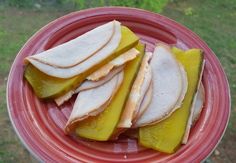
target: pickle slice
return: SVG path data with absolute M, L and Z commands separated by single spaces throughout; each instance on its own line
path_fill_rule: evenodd
M 139 45 L 135 48 L 140 51 L 140 54 L 133 60 L 127 63 L 127 64 L 124 69 L 124 78 L 123 82 L 115 96 L 113 98 L 111 102 L 108 106 L 103 112 L 98 115 L 94 117 L 91 117 L 80 122 L 76 130 L 76 134 L 81 137 L 101 141 L 105 141 L 109 139 L 113 133 L 114 129 L 115 130 L 126 101 L 129 94 L 135 78 L 139 69 L 142 59 L 144 55 L 144 49 L 145 49 L 144 45 L 140 44 L 137 44 Z
M 92 67 L 88 70 L 83 73 L 71 78 L 65 79 L 57 78 L 49 76 L 42 72 L 36 68 L 31 64 L 28 64 L 25 69 L 24 76 L 28 82 L 29 82 L 33 89 L 36 95 L 40 98 L 49 99 L 53 99 L 60 96 L 64 94 L 70 90 L 72 90 L 78 87 L 86 78 L 89 75 L 93 72 L 118 56 L 124 52 L 132 48 L 138 44 L 138 42 L 139 38 L 130 30 L 127 27 L 123 26 L 121 28 L 121 35 L 122 35 L 120 43 L 118 47 L 113 54 L 108 57 L 98 64 Z
M 192 103 L 195 94 L 197 90 L 199 80 L 203 63 L 203 55 L 201 49 L 192 49 L 185 52 L 177 48 L 173 48 L 172 51 L 176 56 L 177 60 L 183 65 L 187 74 L 188 82 L 188 87 L 187 92 L 184 99 L 181 107 L 177 110 L 168 118 L 156 124 L 149 126 L 141 127 L 139 130 L 139 143 L 144 146 L 150 148 L 163 152 L 168 153 L 172 153 L 176 151 L 181 143 L 184 135 Z

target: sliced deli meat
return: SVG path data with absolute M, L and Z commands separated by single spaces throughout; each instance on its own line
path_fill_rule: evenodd
M 199 89 L 198 87 L 198 91 L 195 94 L 192 105 L 191 110 L 185 131 L 184 138 L 183 136 L 182 144 L 186 144 L 188 142 L 190 131 L 192 126 L 196 121 L 199 117 L 202 110 L 205 98 L 204 92 L 204 88 L 201 82 Z
M 68 67 L 58 66 L 54 66 L 52 63 L 51 65 L 47 63 L 48 64 L 41 62 L 37 57 L 37 60 L 31 57 L 26 58 L 26 61 L 27 60 L 38 69 L 47 75 L 59 78 L 70 78 L 80 74 L 84 72 L 92 67 L 96 65 L 113 53 L 119 45 L 121 38 L 121 26 L 119 22 L 115 21 L 111 22 L 112 27 L 114 23 L 114 32 L 111 38 L 107 44 L 101 48 L 97 49 L 96 53 L 82 62 L 78 64 L 74 64 L 73 66 Z M 56 60 L 62 60 L 57 62 L 60 63 L 66 60 L 77 60 L 73 56 L 68 58 L 66 57 L 58 57 L 53 59 Z M 86 49 L 88 49 L 93 48 L 94 44 L 90 44 L 86 46 Z M 86 51 L 78 51 L 77 53 L 81 55 L 87 54 L 86 53 Z M 73 46 L 84 46 L 86 45 L 83 45 L 73 44 Z M 100 36 L 96 34 L 96 37 L 100 38 Z M 46 54 L 42 56 L 51 56 Z M 39 55 L 41 54 L 36 54 Z
M 127 128 L 131 127 L 132 123 L 132 121 L 137 114 L 138 110 L 139 110 L 140 106 L 145 94 L 147 91 L 151 82 L 152 76 L 151 68 L 149 64 L 149 62 L 152 56 L 152 53 L 148 53 L 150 52 L 146 53 L 142 62 L 141 65 L 140 69 L 135 80 L 131 90 L 123 112 L 118 125 L 119 128 Z
M 100 141 L 105 141 L 109 140 L 115 131 L 116 131 L 118 123 L 124 107 L 129 95 L 132 86 L 140 67 L 144 54 L 145 46 L 140 43 L 135 47 L 139 52 L 140 50 L 140 55 L 139 55 L 133 60 L 127 63 L 124 69 L 124 79 L 121 86 L 118 91 L 115 95 L 111 102 L 104 111 L 97 115 L 97 116 L 89 118 L 84 120 L 79 123 L 76 130 L 76 134 L 81 137 Z
M 63 95 L 59 97 L 54 99 L 54 100 L 58 106 L 62 105 L 65 102 L 71 98 L 73 94 L 75 94 L 81 91 L 82 91 L 95 88 L 102 85 L 110 80 L 118 73 L 122 71 L 124 67 L 123 66 L 119 66 L 121 67 L 118 67 L 112 70 L 108 75 L 101 79 L 97 81 L 93 81 L 85 80 L 77 89 L 73 90 L 70 91 Z
M 110 139 L 112 140 L 116 140 L 120 134 L 121 134 L 127 130 L 133 128 L 132 126 L 140 116 L 146 110 L 150 103 L 152 99 L 152 79 L 151 81 L 152 74 L 150 70 L 150 65 L 148 66 L 148 70 L 149 71 L 145 72 L 145 77 L 142 83 L 140 83 L 141 76 L 143 69 L 140 68 L 140 70 L 135 81 L 133 85 L 128 99 L 124 108 L 124 110 L 122 114 L 116 129 Z M 141 90 L 138 93 L 137 90 Z
M 149 69 L 147 73 L 146 72 L 145 76 L 146 74 L 144 82 L 141 87 L 141 97 L 139 101 L 138 99 L 138 106 L 136 110 L 135 108 L 134 114 L 132 120 L 133 122 L 136 118 L 137 120 L 137 117 L 139 113 L 140 112 L 144 111 L 144 108 L 147 109 L 146 105 L 149 105 L 151 101 L 152 97 L 152 74 L 151 67 L 149 67 Z M 144 100 L 146 95 L 149 96 L 146 100 Z M 148 99 L 149 98 L 151 99 Z
M 183 101 L 187 91 L 188 85 L 187 75 L 181 63 L 179 63 L 181 73 L 182 81 L 182 90 L 180 95 L 177 101 L 177 102 L 174 107 L 173 110 L 174 111 L 179 108 L 181 107 Z M 150 87 L 149 90 L 145 96 L 145 97 L 142 103 L 144 104 L 140 106 L 139 114 L 140 115 L 136 116 L 136 120 L 140 118 L 141 116 L 145 111 L 148 107 L 151 102 L 152 98 L 152 87 Z M 149 125 L 157 123 L 155 120 L 154 122 L 147 124 Z M 133 127 L 137 127 L 139 126 L 134 123 Z M 169 115 L 171 115 L 170 113 Z M 166 116 L 165 118 L 167 118 Z
M 87 32 L 80 36 L 70 41 L 43 52 L 36 55 L 31 56 L 26 59 L 31 60 L 36 60 L 42 63 L 52 66 L 60 68 L 67 68 L 72 67 L 82 62 L 95 54 L 104 47 L 106 46 L 106 45 L 111 39 L 114 34 L 115 30 L 115 21 L 114 21 L 107 23 Z
M 152 59 L 150 64 L 153 72 L 153 98 L 149 106 L 143 114 L 137 121 L 134 127 L 138 127 L 147 125 L 152 123 L 157 122 L 166 118 L 176 109 L 175 106 L 181 94 L 182 90 L 182 76 L 178 61 L 177 61 L 175 57 L 168 46 L 163 44 L 158 44 L 155 49 L 153 55 Z
M 186 144 L 187 143 L 190 132 L 191 127 L 193 124 L 196 117 L 195 117 L 197 112 L 198 113 L 200 114 L 203 103 L 204 100 L 202 99 L 204 95 L 203 94 L 204 91 L 203 86 L 201 83 L 202 76 L 205 64 L 205 60 L 203 60 L 202 69 L 199 81 L 197 90 L 194 96 L 194 97 L 190 111 L 190 112 L 186 128 L 184 136 L 182 142 L 182 144 Z
M 181 108 L 181 106 L 186 94 L 188 86 L 188 81 L 186 72 L 184 68 L 180 62 L 179 64 L 181 72 L 182 84 L 182 90 L 180 95 L 177 101 L 177 102 L 174 107 L 174 110 L 178 109 L 180 106 Z
M 177 60 L 182 64 L 187 74 L 188 86 L 186 94 L 181 107 L 174 112 L 167 118 L 155 124 L 146 126 L 139 128 L 139 143 L 144 146 L 150 148 L 166 153 L 174 153 L 180 146 L 182 142 L 186 129 L 187 124 L 189 117 L 194 96 L 197 91 L 198 85 L 200 79 L 203 66 L 203 52 L 199 49 L 192 49 L 184 51 L 174 48 L 172 50 L 175 55 Z
M 112 99 L 112 98 L 117 91 L 121 84 L 123 80 L 123 71 L 113 77 L 111 80 L 104 84 L 98 87 L 80 92 L 77 97 L 73 107 L 73 109 L 70 116 L 65 129 L 66 133 L 69 133 L 74 127 L 78 122 L 90 116 L 95 116 L 101 112 L 105 109 Z
M 149 106 L 152 100 L 153 90 L 153 86 L 152 82 L 151 82 L 148 89 L 145 94 L 142 101 L 139 109 L 136 116 L 135 116 L 133 120 L 133 123 L 134 125 L 138 118 L 142 116 L 142 115 Z
M 197 93 L 196 100 L 194 106 L 193 113 L 192 124 L 194 124 L 196 122 L 200 115 L 205 101 L 205 93 L 203 84 L 201 83 Z

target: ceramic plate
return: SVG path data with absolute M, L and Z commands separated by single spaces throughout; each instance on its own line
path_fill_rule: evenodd
M 75 12 L 60 18 L 50 23 L 38 31 L 22 48 L 16 57 L 13 64 L 8 78 L 7 95 L 8 109 L 11 120 L 16 132 L 23 143 L 32 154 L 41 161 L 50 162 L 133 162 L 148 162 L 152 161 L 159 162 L 165 162 L 169 161 L 176 162 L 199 162 L 207 157 L 214 149 L 224 133 L 229 118 L 230 100 L 228 83 L 224 72 L 217 58 L 211 49 L 195 34 L 185 27 L 166 17 L 146 11 L 138 9 L 115 7 L 104 7 Z M 115 19 L 118 20 L 135 32 L 147 46 L 147 51 L 153 51 L 154 47 L 157 42 L 164 42 L 170 44 L 174 44 L 181 49 L 198 48 L 203 49 L 206 62 L 203 77 L 203 82 L 206 94 L 206 101 L 201 116 L 195 125 L 191 130 L 190 138 L 187 144 L 182 146 L 176 153 L 169 155 L 164 154 L 153 150 L 140 147 L 135 139 L 126 138 L 124 137 L 116 141 L 110 142 L 97 142 L 84 140 L 64 135 L 63 129 L 71 111 L 74 100 L 74 98 L 59 108 L 52 102 L 43 102 L 36 97 L 28 83 L 23 78 L 23 74 L 24 68 L 23 63 L 23 59 L 28 56 L 48 49 L 72 39 L 102 24 Z

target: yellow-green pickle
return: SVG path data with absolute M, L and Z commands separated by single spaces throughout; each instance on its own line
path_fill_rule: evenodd
M 184 67 L 187 74 L 188 82 L 188 87 L 187 92 L 184 99 L 181 107 L 174 112 L 171 116 L 164 120 L 156 124 L 148 126 L 142 127 L 139 130 L 139 143 L 144 146 L 150 148 L 166 153 L 174 153 L 178 148 L 182 141 L 185 131 L 193 99 L 196 92 L 202 68 L 203 60 L 203 55 L 201 49 L 191 49 L 187 51 L 183 51 L 176 48 L 172 48 L 172 52 L 175 54 L 176 58 Z

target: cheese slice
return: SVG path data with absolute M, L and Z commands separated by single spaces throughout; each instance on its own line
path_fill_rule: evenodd
M 142 65 L 138 74 L 139 77 L 136 77 L 136 79 L 132 87 L 129 97 L 127 101 L 123 112 L 116 129 L 110 138 L 110 140 L 116 140 L 121 133 L 126 132 L 127 129 L 136 128 L 132 126 L 148 107 L 152 99 L 152 88 L 151 75 L 151 71 L 147 71 L 145 74 L 145 77 L 143 82 L 142 83 L 138 82 L 141 80 L 139 80 L 142 75 L 140 75 L 143 70 L 142 69 L 141 71 Z M 137 93 L 136 88 L 139 88 L 140 86 L 140 92 L 139 97 L 134 100 L 133 96 L 135 96 L 134 93 Z M 149 64 L 148 66 L 148 70 L 151 70 Z M 145 63 L 145 57 L 142 64 Z
M 122 54 L 99 69 L 87 77 L 88 80 L 96 81 L 107 75 L 113 68 L 120 66 L 131 60 L 132 60 L 137 57 L 137 56 L 139 53 L 139 51 L 134 48 L 131 49 L 126 52 Z
M 99 80 L 97 81 L 93 81 L 87 80 L 80 85 L 75 91 L 75 93 L 79 93 L 78 92 L 94 88 L 99 86 L 105 83 L 113 78 L 113 76 L 114 76 L 118 73 L 122 71 L 124 69 L 124 65 L 117 67 L 110 71 L 109 74 L 108 74 Z
M 130 94 L 123 112 L 118 125 L 119 128 L 130 128 L 132 124 L 132 121 L 137 114 L 137 113 L 139 109 L 143 98 L 150 84 L 152 76 L 151 68 L 149 64 L 149 62 L 152 56 L 152 53 L 146 53 L 142 62 L 140 69 L 132 87 Z

